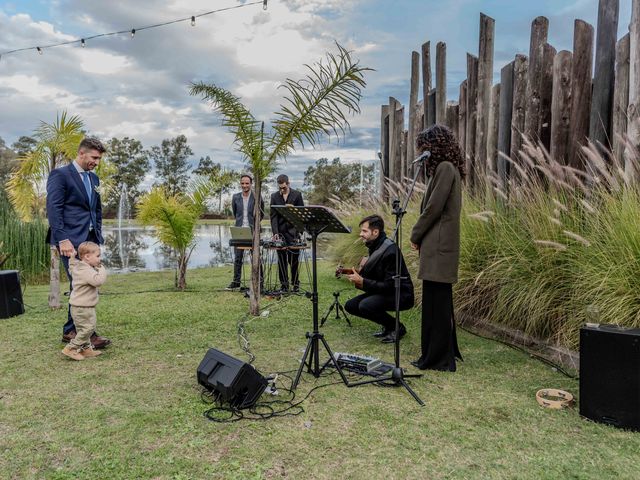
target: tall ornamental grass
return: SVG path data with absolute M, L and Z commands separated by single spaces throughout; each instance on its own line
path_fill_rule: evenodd
M 7 270 L 19 270 L 23 278 L 28 282 L 34 282 L 43 280 L 49 272 L 49 248 L 45 241 L 47 229 L 47 223 L 39 219 L 29 222 L 24 222 L 20 220 L 7 199 L 4 191 L 0 188 L 0 257 L 6 254 L 7 258 L 1 268 Z
M 639 171 L 637 151 L 627 159 L 627 172 L 612 156 L 601 154 L 593 144 L 584 149 L 585 167 L 583 171 L 562 165 L 550 157 L 544 149 L 529 143 L 525 145 L 517 164 L 508 159 L 512 175 L 506 185 L 492 173 L 483 179 L 482 194 L 465 192 L 461 225 L 461 251 L 459 281 L 456 287 L 456 305 L 463 318 L 485 321 L 514 328 L 554 344 L 577 349 L 580 329 L 585 322 L 612 323 L 630 327 L 640 327 L 640 185 L 629 178 L 628 171 Z M 380 198 L 370 198 L 360 207 L 353 202 L 335 202 L 335 207 L 348 225 L 356 227 L 360 218 L 371 213 L 381 213 L 390 226 L 395 222 L 390 210 Z M 336 237 L 330 252 L 335 260 L 345 264 L 354 262 L 363 251 L 354 232 L 351 236 Z M 408 246 L 410 231 L 419 213 L 421 192 L 411 199 L 404 222 L 403 249 L 413 276 L 417 271 L 417 256 Z M 403 195 L 403 185 L 390 185 L 391 197 Z

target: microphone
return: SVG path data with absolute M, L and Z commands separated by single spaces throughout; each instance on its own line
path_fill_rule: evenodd
M 431 152 L 429 151 L 425 151 L 412 162 L 412 164 L 414 164 L 422 162 L 430 158 L 431 154 Z

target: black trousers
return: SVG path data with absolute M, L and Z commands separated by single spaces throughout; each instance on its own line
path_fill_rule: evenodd
M 286 249 L 281 249 L 277 251 L 278 257 L 278 268 L 280 282 L 282 287 L 289 288 L 289 265 L 291 272 L 291 285 L 294 287 L 299 287 L 299 263 L 300 249 L 292 250 L 288 248 Z
M 234 266 L 233 283 L 241 284 L 242 271 L 245 249 L 234 248 Z M 260 266 L 260 279 L 261 285 L 263 280 L 263 274 L 262 263 Z M 249 283 L 251 281 L 249 277 Z
M 244 249 L 234 248 L 234 267 L 233 282 L 238 284 L 241 282 L 242 268 L 244 256 Z
M 421 339 L 422 355 L 417 361 L 419 368 L 437 370 L 456 371 L 455 357 L 462 359 L 457 342 L 453 305 L 452 284 L 427 281 L 423 281 L 422 306 L 422 324 Z
M 345 310 L 352 315 L 367 319 L 379 324 L 387 331 L 390 332 L 395 329 L 395 317 L 387 313 L 390 311 L 395 311 L 395 296 L 393 291 L 391 295 L 371 294 L 365 293 L 352 298 L 345 303 Z M 408 301 L 401 297 L 400 306 L 400 310 L 405 310 L 413 306 L 413 298 Z

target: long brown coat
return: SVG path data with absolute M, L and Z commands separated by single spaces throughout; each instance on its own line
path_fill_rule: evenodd
M 413 228 L 410 241 L 420 247 L 420 253 L 418 279 L 444 283 L 455 283 L 458 278 L 458 270 L 460 246 L 460 217 L 462 200 L 461 187 L 461 178 L 457 169 L 451 162 L 443 161 L 437 167 L 433 175 L 430 179 L 421 206 L 421 214 Z

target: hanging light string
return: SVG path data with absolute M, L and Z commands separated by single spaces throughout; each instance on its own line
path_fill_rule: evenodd
M 194 26 L 196 18 L 198 18 L 225 11 L 262 4 L 264 10 L 267 9 L 267 0 L 260 0 L 254 2 L 213 10 L 196 15 L 191 15 L 187 17 L 151 25 L 133 28 L 129 30 L 124 30 L 98 34 L 91 36 L 84 37 L 79 39 L 41 46 L 28 47 L 1 52 L 0 57 L 10 54 L 30 50 L 35 50 L 41 55 L 44 49 L 52 48 L 79 43 L 83 48 L 88 40 L 116 35 L 129 34 L 133 38 L 137 32 L 141 31 L 165 26 L 188 21 Z

